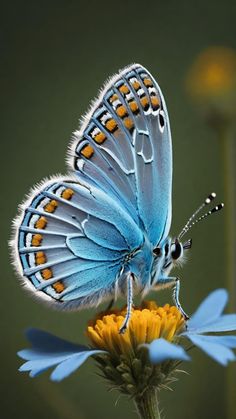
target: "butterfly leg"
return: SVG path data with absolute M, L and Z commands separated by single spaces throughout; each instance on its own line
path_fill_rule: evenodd
M 180 279 L 179 278 L 175 278 L 175 283 L 173 297 L 176 307 L 177 307 L 183 316 L 186 321 L 187 319 L 188 321 L 189 317 L 185 312 L 182 307 L 179 300 L 180 283 Z
M 127 277 L 127 310 L 125 318 L 123 323 L 119 331 L 120 334 L 124 334 L 128 326 L 129 321 L 132 313 L 133 297 L 133 283 L 134 277 L 132 273 L 129 273 Z
M 189 317 L 185 312 L 183 309 L 179 300 L 180 284 L 180 279 L 175 277 L 165 277 L 163 278 L 158 278 L 158 282 L 157 285 L 164 285 L 174 283 L 174 289 L 173 296 L 174 302 L 176 306 L 181 313 L 185 320 L 188 320 L 189 318 Z

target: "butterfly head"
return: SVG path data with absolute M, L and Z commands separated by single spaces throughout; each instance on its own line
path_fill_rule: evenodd
M 192 239 L 190 239 L 185 242 L 184 243 L 180 242 L 178 238 L 172 239 L 169 236 L 165 242 L 162 247 L 156 247 L 153 251 L 154 255 L 158 260 L 158 258 L 162 258 L 162 271 L 165 273 L 169 273 L 172 268 L 176 265 L 180 264 L 184 259 L 185 253 L 186 250 L 191 248 L 192 244 Z

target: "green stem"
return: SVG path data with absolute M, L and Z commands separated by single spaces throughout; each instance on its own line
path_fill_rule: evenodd
M 157 394 L 157 389 L 149 389 L 141 396 L 137 396 L 135 399 L 135 406 L 136 404 L 137 411 L 141 419 L 161 419 Z
M 236 157 L 236 140 L 233 135 L 231 124 L 229 123 L 224 125 L 220 131 L 220 138 L 222 150 L 224 179 L 225 201 L 225 217 L 226 223 L 225 227 L 226 237 L 226 270 L 227 286 L 230 296 L 229 308 L 230 312 L 236 312 L 236 180 L 236 171 L 235 167 Z M 227 397 L 228 419 L 236 419 L 236 406 L 235 402 L 236 386 L 236 364 L 231 364 L 227 370 Z
M 233 136 L 231 130 L 231 126 L 226 127 L 221 132 L 221 143 L 223 154 L 224 187 L 225 191 L 226 231 L 226 259 L 228 288 L 230 293 L 230 310 L 236 311 L 236 240 L 236 185 L 235 181 L 236 173 L 235 169 L 236 157 L 236 140 Z

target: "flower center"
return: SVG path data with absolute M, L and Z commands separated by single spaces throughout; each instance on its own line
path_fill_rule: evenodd
M 158 338 L 164 338 L 169 341 L 173 341 L 183 328 L 184 324 L 184 320 L 179 310 L 174 306 L 167 304 L 162 307 L 158 307 L 154 301 L 146 301 L 141 307 L 133 308 L 131 317 L 127 331 L 123 334 L 119 334 L 119 330 L 124 320 L 126 312 L 126 308 L 119 310 L 116 309 L 101 313 L 93 320 L 89 323 L 87 330 L 87 334 L 92 344 L 96 348 L 103 349 L 116 355 L 125 354 L 132 352 L 136 352 L 137 347 L 141 344 L 145 343 L 149 343 Z

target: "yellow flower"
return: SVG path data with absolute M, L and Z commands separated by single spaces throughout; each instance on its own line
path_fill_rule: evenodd
M 154 301 L 149 301 L 144 303 L 141 307 L 133 308 L 131 317 L 127 331 L 123 334 L 119 334 L 119 330 L 124 321 L 126 310 L 125 308 L 118 310 L 116 309 L 101 313 L 98 317 L 91 321 L 87 329 L 87 334 L 91 342 L 93 347 L 106 350 L 115 357 L 122 355 L 132 356 L 137 350 L 140 344 L 150 343 L 155 339 L 162 337 L 169 341 L 173 341 L 183 328 L 184 324 L 184 320 L 179 311 L 175 306 L 171 306 L 167 304 L 162 307 L 158 307 Z
M 162 307 L 158 307 L 154 301 L 144 302 L 140 307 L 133 308 L 131 318 L 127 330 L 123 335 L 119 333 L 120 328 L 124 321 L 126 313 L 126 308 L 120 309 L 114 309 L 101 313 L 93 320 L 89 324 L 87 328 L 87 335 L 91 343 L 92 348 L 97 349 L 101 349 L 106 352 L 95 356 L 100 370 L 103 377 L 107 379 L 111 387 L 117 389 L 124 394 L 128 394 L 137 401 L 145 394 L 155 394 L 158 389 L 168 386 L 171 382 L 176 380 L 174 374 L 178 372 L 177 367 L 179 361 L 173 360 L 167 360 L 154 365 L 150 360 L 148 351 L 145 345 L 150 343 L 156 339 L 163 338 L 170 342 L 174 342 L 178 340 L 178 335 L 183 331 L 185 323 L 181 314 L 175 306 L 171 306 L 167 304 Z

